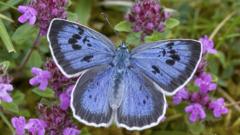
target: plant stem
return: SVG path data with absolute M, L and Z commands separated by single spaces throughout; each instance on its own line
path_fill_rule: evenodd
M 232 12 L 225 17 L 224 20 L 221 21 L 211 34 L 209 38 L 212 39 L 215 37 L 215 36 L 224 25 L 227 21 L 231 19 L 231 17 L 237 12 L 234 11 Z
M 24 58 L 22 62 L 19 67 L 19 70 L 23 69 L 25 65 L 26 65 L 34 50 L 35 48 L 36 50 L 36 48 L 40 42 L 41 36 L 40 37 L 40 32 L 39 32 L 33 44 L 33 45 L 27 53 Z
M 4 122 L 9 128 L 11 130 L 12 134 L 15 134 L 15 132 L 13 128 L 8 120 L 4 114 L 2 110 L 0 110 L 0 116 L 1 118 Z

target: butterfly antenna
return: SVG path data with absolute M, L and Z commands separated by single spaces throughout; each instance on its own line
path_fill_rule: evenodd
M 118 38 L 120 37 L 119 34 L 119 32 L 115 30 L 114 29 L 109 20 L 107 14 L 106 15 L 103 11 L 101 14 L 102 14 L 108 24 L 111 28 L 111 30 L 112 28 L 115 34 Z

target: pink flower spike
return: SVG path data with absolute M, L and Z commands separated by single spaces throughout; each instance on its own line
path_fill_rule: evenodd
M 60 99 L 60 108 L 63 110 L 67 110 L 69 108 L 70 104 L 71 93 L 73 89 L 74 85 L 72 85 L 68 87 L 66 91 L 65 90 L 62 94 L 61 93 L 59 97 Z
M 221 117 L 223 115 L 228 113 L 228 109 L 224 106 L 224 99 L 222 98 L 220 98 L 216 100 L 211 102 L 209 105 L 209 108 L 212 109 L 213 113 L 213 115 L 217 118 Z
M 39 85 L 39 89 L 41 90 L 45 90 L 46 89 L 48 85 L 48 81 L 50 80 L 52 76 L 50 72 L 46 70 L 43 70 L 39 68 L 33 67 L 32 70 L 32 74 L 33 74 L 36 76 L 34 77 L 31 79 L 30 79 L 29 83 L 34 86 Z
M 203 46 L 203 54 L 208 54 L 206 53 L 212 54 L 216 54 L 217 52 L 217 51 L 214 47 L 214 43 L 212 39 L 209 39 L 207 35 L 204 36 L 199 39 L 199 40 Z
M 45 122 L 43 120 L 39 119 L 33 119 L 35 118 L 31 119 L 30 119 L 28 123 L 25 125 L 25 129 L 27 129 L 31 134 L 36 135 L 44 135 L 45 133 L 45 129 L 47 126 Z
M 13 117 L 11 120 L 11 122 L 13 126 L 16 130 L 16 135 L 24 135 L 25 133 L 24 127 L 26 123 L 26 121 L 24 117 L 22 116 L 18 117 Z
M 188 105 L 185 109 L 185 113 L 186 111 L 189 115 L 189 118 L 190 122 L 195 122 L 199 120 L 202 120 L 206 118 L 206 114 L 202 106 L 203 105 L 197 104 L 199 103 L 195 103 L 190 105 Z
M 18 11 L 23 14 L 18 18 L 18 20 L 20 23 L 24 23 L 28 21 L 29 24 L 31 25 L 35 24 L 36 21 L 37 11 L 33 8 L 29 6 L 24 6 L 20 5 L 18 8 Z
M 63 132 L 63 135 L 79 135 L 80 134 L 80 130 L 73 128 L 65 128 Z
M 13 86 L 11 84 L 7 84 L 1 83 L 0 86 L 0 102 L 1 100 L 7 102 L 12 102 L 12 98 L 9 94 L 8 92 L 13 90 Z

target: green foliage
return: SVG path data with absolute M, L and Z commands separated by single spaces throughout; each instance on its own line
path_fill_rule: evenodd
M 122 21 L 120 22 L 116 25 L 115 25 L 114 29 L 120 32 L 131 32 L 132 31 L 130 22 L 126 21 Z
M 15 50 L 13 46 L 12 42 L 10 38 L 6 28 L 2 20 L 0 18 L 0 36 L 8 51 L 9 52 L 15 52 Z
M 166 24 L 165 24 L 167 28 L 171 29 L 175 27 L 180 24 L 179 20 L 178 20 L 174 18 L 169 18 L 166 22 Z
M 75 11 L 78 16 L 79 20 L 80 23 L 84 25 L 86 25 L 88 22 L 90 18 L 91 14 L 92 7 L 93 1 L 94 0 L 76 0 L 75 3 L 76 3 L 76 7 Z
M 35 88 L 32 90 L 33 92 L 34 93 L 41 97 L 49 98 L 53 98 L 54 96 L 54 91 L 52 89 L 48 88 L 47 89 L 43 91 L 38 89 L 39 88 Z

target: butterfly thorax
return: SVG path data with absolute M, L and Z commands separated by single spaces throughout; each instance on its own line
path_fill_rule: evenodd
M 116 67 L 117 71 L 117 72 L 122 73 L 123 73 L 126 68 L 127 70 L 127 68 L 130 64 L 130 55 L 128 49 L 125 44 L 126 43 L 122 43 L 120 47 L 117 49 L 116 54 L 113 61 L 113 65 Z

